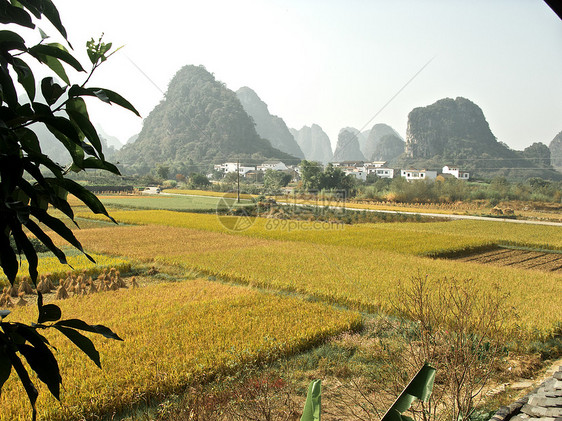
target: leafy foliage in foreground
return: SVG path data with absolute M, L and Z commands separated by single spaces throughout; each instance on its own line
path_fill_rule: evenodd
M 115 103 L 138 114 L 134 107 L 118 94 L 107 89 L 85 86 L 92 74 L 108 57 L 112 45 L 93 40 L 86 46 L 92 67 L 83 84 L 71 84 L 65 65 L 80 73 L 86 71 L 63 44 L 49 41 L 49 37 L 40 28 L 36 30 L 42 41 L 31 47 L 18 32 L 36 29 L 34 21 L 43 18 L 49 21 L 70 47 L 65 29 L 56 8 L 51 0 L 13 0 L 0 3 L 0 23 L 13 25 L 0 33 L 0 266 L 10 283 L 14 284 L 19 268 L 17 255 L 25 254 L 31 279 L 36 285 L 38 274 L 38 255 L 28 236 L 28 231 L 55 255 L 62 264 L 67 264 L 65 253 L 54 244 L 39 223 L 51 229 L 78 250 L 83 251 L 82 246 L 68 227 L 60 220 L 48 214 L 48 207 L 54 207 L 74 221 L 74 214 L 65 197 L 71 193 L 87 205 L 91 211 L 108 216 L 104 207 L 94 195 L 66 176 L 68 172 L 89 169 L 102 169 L 118 174 L 119 170 L 105 159 L 100 138 L 90 120 L 84 98 L 93 97 L 109 104 Z M 37 323 L 32 325 L 3 321 L 10 312 L 2 311 L 0 325 L 0 389 L 9 376 L 13 368 L 22 382 L 32 407 L 32 419 L 36 418 L 36 402 L 38 393 L 20 357 L 24 358 L 40 380 L 48 385 L 49 390 L 58 400 L 62 380 L 57 360 L 52 353 L 49 341 L 38 332 L 50 326 L 67 337 L 99 366 L 99 357 L 91 340 L 81 334 L 79 330 L 97 333 L 115 339 L 121 339 L 106 327 L 89 325 L 79 320 L 61 320 L 61 310 L 53 304 L 44 305 L 39 292 Z M 72 158 L 72 164 L 65 169 L 43 153 L 35 126 L 44 127 L 62 143 Z M 33 61 L 51 70 L 63 84 L 51 76 L 36 82 L 31 65 Z M 27 100 L 18 97 L 17 84 L 26 92 Z M 92 257 L 84 253 L 87 258 L 93 261 Z M 15 248 L 10 244 L 13 238 Z

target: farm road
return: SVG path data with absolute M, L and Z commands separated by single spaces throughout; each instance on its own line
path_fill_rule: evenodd
M 365 209 L 361 208 L 355 208 L 352 206 L 340 207 L 342 206 L 328 206 L 328 208 L 338 210 L 348 209 L 358 211 L 375 212 L 393 214 L 401 214 L 416 215 L 439 218 L 456 220 L 461 219 L 477 220 L 514 223 L 541 225 L 556 226 L 562 227 L 562 223 L 546 221 L 526 220 L 522 220 L 503 218 L 497 218 L 480 216 L 453 214 L 432 213 L 426 212 L 398 211 L 392 210 Z M 279 204 L 304 207 L 305 206 L 325 207 L 320 205 L 301 204 L 281 201 L 277 201 Z M 167 193 L 162 192 L 162 195 L 192 196 L 195 197 L 210 197 L 208 196 L 187 194 Z M 217 198 L 221 196 L 213 196 Z

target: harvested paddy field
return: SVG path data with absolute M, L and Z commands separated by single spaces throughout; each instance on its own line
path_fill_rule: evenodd
M 493 250 L 484 252 L 477 253 L 457 258 L 455 260 L 500 266 L 509 266 L 524 269 L 530 269 L 551 272 L 562 273 L 562 253 L 539 251 L 519 249 L 502 248 L 498 248 Z

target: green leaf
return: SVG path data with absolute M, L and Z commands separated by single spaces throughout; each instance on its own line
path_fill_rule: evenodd
M 72 180 L 68 179 L 61 180 L 51 179 L 53 182 L 58 183 L 63 187 L 68 190 L 69 193 L 74 195 L 85 204 L 87 205 L 90 210 L 96 214 L 102 214 L 108 217 L 111 221 L 116 222 L 107 212 L 104 206 L 98 198 L 92 193 L 86 189 L 81 185 L 77 183 Z
M 88 139 L 99 155 L 103 160 L 102 146 L 101 141 L 94 126 L 91 122 L 88 114 L 85 101 L 81 98 L 72 98 L 67 101 L 65 110 L 73 122 L 75 123 Z
M 108 328 L 102 325 L 90 325 L 83 321 L 78 319 L 69 319 L 65 320 L 62 320 L 54 324 L 54 326 L 70 327 L 71 328 L 90 332 L 100 334 L 106 338 L 118 340 L 123 341 L 118 335 L 113 332 Z
M 50 321 L 58 321 L 62 317 L 62 313 L 59 307 L 53 304 L 47 304 L 42 306 L 38 318 L 38 323 L 44 323 Z
M 313 380 L 309 385 L 307 396 L 304 409 L 302 414 L 301 421 L 321 421 L 321 380 Z
M 7 235 L 0 235 L 0 265 L 6 276 L 11 284 L 13 285 L 15 281 L 18 270 L 18 263 L 15 252 L 11 247 L 9 239 Z M 0 226 L 0 233 L 3 233 L 6 227 Z
M 44 98 L 49 105 L 53 105 L 63 95 L 66 90 L 66 88 L 61 87 L 59 84 L 55 83 L 52 77 L 47 77 L 42 80 L 41 85 L 41 91 Z
M 63 144 L 70 154 L 75 165 L 82 169 L 82 163 L 84 159 L 84 149 L 82 145 L 83 144 L 79 134 L 73 124 L 64 117 L 42 117 L 40 121 L 44 122 L 50 132 Z
M 28 271 L 34 285 L 36 285 L 38 274 L 37 268 L 38 266 L 38 259 L 37 254 L 34 247 L 21 228 L 21 223 L 15 223 L 10 225 L 12 229 L 13 236 L 17 246 L 22 250 L 26 256 L 28 263 Z
M 42 0 L 43 13 L 47 18 L 65 39 L 67 39 L 67 33 L 61 21 L 60 16 L 57 9 L 51 0 Z
M 70 85 L 70 81 L 62 65 L 59 60 L 51 56 L 42 55 L 35 53 L 29 53 L 42 63 L 46 64 L 54 73 L 58 76 L 68 85 Z
M 139 113 L 132 104 L 118 94 L 110 90 L 101 88 L 83 88 L 77 85 L 73 85 L 69 90 L 69 96 L 94 96 L 107 103 L 114 103 L 118 105 L 131 111 L 140 117 Z
M 8 349 L 7 353 L 10 360 L 21 382 L 25 389 L 33 411 L 33 419 L 35 419 L 36 412 L 35 405 L 38 396 L 38 392 L 31 380 L 26 370 L 18 356 L 12 351 Z
M 37 58 L 38 57 L 52 57 L 63 61 L 71 66 L 76 70 L 81 72 L 85 71 L 78 60 L 73 57 L 64 46 L 58 43 L 51 43 L 49 44 L 38 44 L 32 47 L 28 50 L 30 54 Z
M 29 66 L 22 60 L 18 58 L 14 57 L 13 60 L 13 66 L 16 73 L 18 77 L 18 81 L 24 88 L 31 102 L 33 102 L 35 97 L 35 81 L 33 73 Z
M 80 349 L 100 368 L 101 368 L 100 356 L 93 343 L 90 339 L 73 329 L 61 326 L 62 325 L 55 325 L 54 327 L 67 337 L 72 342 Z
M 20 143 L 22 147 L 27 153 L 33 152 L 37 154 L 41 154 L 40 144 L 38 138 L 36 134 L 33 130 L 24 127 L 17 130 L 16 134 Z
M 3 343 L 1 336 L 0 339 L 0 390 L 9 377 L 11 372 L 12 364 L 7 354 L 3 351 L 3 347 L 7 345 Z
M 113 173 L 117 175 L 121 174 L 119 170 L 115 165 L 108 162 L 95 158 L 91 157 L 83 160 L 83 168 L 88 169 L 99 169 L 106 170 Z
M 26 11 L 21 8 L 10 5 L 7 1 L 4 1 L 2 13 L 0 15 L 0 23 L 4 24 L 8 24 L 13 23 L 22 26 L 30 28 L 34 28 L 35 27 L 30 16 Z
M 46 345 L 42 344 L 38 346 L 32 346 L 25 344 L 21 345 L 18 345 L 18 350 L 26 359 L 30 367 L 37 375 L 40 380 L 47 385 L 52 395 L 58 400 L 60 400 L 60 385 L 62 381 L 58 364 L 54 356 L 51 351 Z
M 59 248 L 55 246 L 53 242 L 42 230 L 37 224 L 30 219 L 25 225 L 31 232 L 33 234 L 56 256 L 61 264 L 66 264 L 72 267 L 68 263 L 64 254 Z
M 12 312 L 8 310 L 0 310 L 0 320 L 2 320 L 6 317 Z
M 9 73 L 7 66 L 0 66 L 0 93 L 3 100 L 12 108 L 16 108 L 18 104 L 17 92 L 14 86 L 13 81 Z
M 0 49 L 7 51 L 14 49 L 24 51 L 26 50 L 25 41 L 20 35 L 11 31 L 3 30 L 0 33 Z
M 37 29 L 39 30 L 42 40 L 44 40 L 49 38 L 49 35 L 48 35 L 40 28 Z
M 410 418 L 401 414 L 408 410 L 413 402 L 416 398 L 424 402 L 428 400 L 431 394 L 435 377 L 436 370 L 427 363 L 426 363 L 413 378 L 380 421 L 398 421 L 409 420 Z
M 52 133 L 55 134 L 51 129 L 55 129 L 77 145 L 81 145 L 81 140 L 79 135 L 72 123 L 67 119 L 63 117 L 46 116 L 42 116 L 39 121 L 43 122 Z
M 107 89 L 98 88 L 99 91 L 103 91 L 104 94 L 108 97 L 111 102 L 121 106 L 122 107 L 131 111 L 140 117 L 140 114 L 130 102 L 117 93 Z M 92 88 L 95 89 L 97 88 Z
M 69 243 L 76 248 L 82 252 L 91 262 L 95 263 L 95 260 L 85 252 L 81 244 L 76 238 L 71 230 L 60 220 L 49 215 L 46 211 L 31 207 L 31 214 L 39 221 L 44 224 L 50 228 Z

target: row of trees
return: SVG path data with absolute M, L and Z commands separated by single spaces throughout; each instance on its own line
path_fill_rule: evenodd
M 562 199 L 562 183 L 545 180 L 538 178 L 532 178 L 524 182 L 511 182 L 503 177 L 497 177 L 487 183 L 481 182 L 473 183 L 455 179 L 438 180 L 434 182 L 422 181 L 409 182 L 402 178 L 386 179 L 378 179 L 370 183 L 364 183 L 356 188 L 356 197 L 375 200 L 388 200 L 400 202 L 419 203 L 440 203 L 462 201 L 487 200 L 493 206 L 502 201 L 508 201 L 512 200 L 550 202 L 559 203 Z

